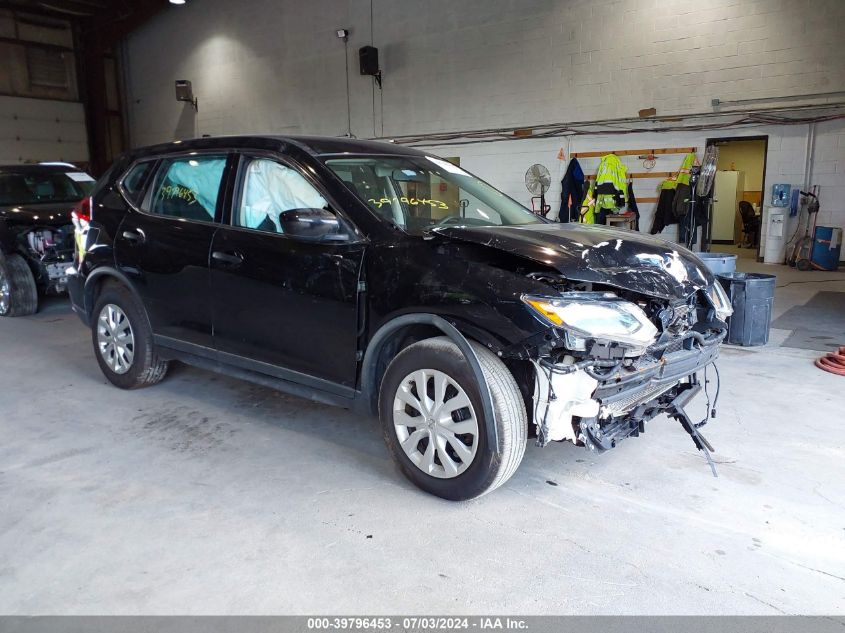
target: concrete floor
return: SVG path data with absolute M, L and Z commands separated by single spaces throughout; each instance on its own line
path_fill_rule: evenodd
M 146 391 L 122 392 L 107 384 L 94 361 L 88 333 L 62 301 L 53 301 L 34 317 L 0 321 L 0 375 L 3 391 L 0 423 L 0 614 L 310 614 L 317 613 L 840 614 L 845 613 L 845 522 L 844 379 L 813 368 L 815 353 L 779 347 L 786 334 L 775 331 L 767 348 L 725 348 L 719 365 L 723 379 L 718 418 L 704 429 L 717 450 L 718 480 L 678 425 L 661 417 L 650 423 L 646 434 L 599 458 L 573 446 L 529 447 L 521 468 L 507 485 L 481 500 L 455 505 L 416 491 L 392 466 L 374 421 L 191 368 L 177 366 L 163 383 Z M 799 273 L 780 267 L 776 315 L 821 290 L 845 290 L 845 274 Z M 743 260 L 745 269 L 762 266 Z

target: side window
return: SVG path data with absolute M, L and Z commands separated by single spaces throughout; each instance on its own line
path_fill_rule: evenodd
M 278 233 L 284 233 L 280 215 L 286 211 L 301 210 L 326 209 L 328 204 L 321 194 L 296 170 L 271 159 L 253 158 L 246 165 L 240 203 L 233 217 L 233 224 L 240 227 Z
M 198 155 L 163 160 L 153 183 L 148 212 L 159 215 L 205 221 L 214 221 L 216 206 L 226 161 L 226 155 Z
M 143 186 L 155 161 L 146 161 L 135 164 L 124 177 L 122 181 L 122 188 L 130 202 L 137 206 L 143 197 Z

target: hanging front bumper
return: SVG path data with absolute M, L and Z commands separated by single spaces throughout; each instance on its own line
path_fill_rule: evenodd
M 676 397 L 690 386 L 697 384 L 696 374 L 718 358 L 720 344 L 724 337 L 722 333 L 708 338 L 698 335 L 686 341 L 679 341 L 672 346 L 657 346 L 607 380 L 587 383 L 586 372 L 574 365 L 558 365 L 551 372 L 538 365 L 536 374 L 534 420 L 538 433 L 538 445 L 542 446 L 553 440 L 566 440 L 600 451 L 615 447 L 619 440 L 643 432 L 645 422 L 671 408 Z

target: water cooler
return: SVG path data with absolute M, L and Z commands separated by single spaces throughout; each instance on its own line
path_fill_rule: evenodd
M 763 210 L 760 244 L 760 249 L 765 263 L 783 264 L 785 260 L 786 240 L 786 222 L 789 209 L 781 206 L 766 206 Z

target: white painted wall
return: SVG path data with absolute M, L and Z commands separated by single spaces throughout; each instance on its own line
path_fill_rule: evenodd
M 89 161 L 89 157 L 84 110 L 81 103 L 75 102 L 0 96 L 0 163 L 14 163 L 58 160 L 76 163 Z
M 343 43 L 334 35 L 337 28 L 350 28 L 349 56 L 352 132 L 359 137 L 385 136 L 635 116 L 639 109 L 653 106 L 663 115 L 710 111 L 713 97 L 724 100 L 804 94 L 845 90 L 845 40 L 841 33 L 845 12 L 844 0 L 382 0 L 248 0 L 189 0 L 188 5 L 167 8 L 126 42 L 128 118 L 133 146 L 185 137 L 249 132 L 343 134 L 347 128 Z M 571 151 L 691 145 L 703 148 L 706 136 L 769 134 L 767 189 L 775 182 L 802 183 L 807 125 L 723 131 L 575 138 Z M 527 204 L 529 198 L 521 181 L 526 168 L 537 161 L 551 167 L 557 183 L 549 198 L 556 204 L 564 165 L 555 158 L 565 139 L 545 139 L 437 148 L 440 154 L 460 156 L 465 166 Z M 814 181 L 823 187 L 821 224 L 845 225 L 845 125 L 840 121 L 819 125 Z M 384 92 L 374 91 L 372 79 L 358 75 L 357 48 L 371 42 L 379 48 L 384 78 Z M 200 112 L 174 100 L 174 79 L 192 80 Z M 636 181 L 636 194 L 652 197 L 657 181 Z M 680 156 L 660 158 L 655 170 L 673 170 Z M 650 228 L 653 205 L 644 204 L 642 227 Z M 584 161 L 588 172 L 598 161 Z

